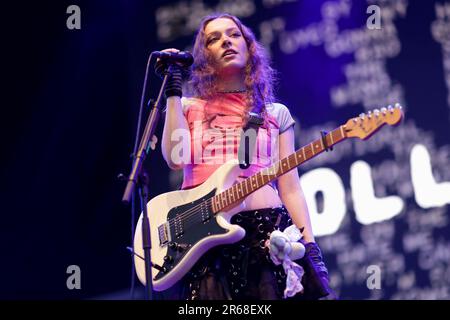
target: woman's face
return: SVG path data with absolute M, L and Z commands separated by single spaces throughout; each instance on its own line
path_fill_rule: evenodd
M 240 72 L 245 68 L 248 58 L 248 50 L 246 42 L 240 30 L 233 20 L 226 18 L 218 18 L 211 21 L 205 26 L 206 48 L 212 56 L 218 73 L 222 75 Z

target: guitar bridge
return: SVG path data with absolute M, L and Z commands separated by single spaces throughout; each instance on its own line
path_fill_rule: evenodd
M 160 244 L 160 246 L 164 246 L 166 244 L 170 241 L 170 236 L 169 223 L 167 222 L 159 226 L 158 227 L 158 232 Z

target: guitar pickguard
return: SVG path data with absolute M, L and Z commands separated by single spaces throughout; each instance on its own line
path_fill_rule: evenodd
M 211 205 L 206 201 L 214 196 L 216 192 L 216 188 L 206 195 L 192 202 L 179 206 L 173 208 L 169 211 L 167 220 L 172 222 L 170 226 L 171 241 L 165 244 L 158 244 L 168 246 L 167 257 L 162 267 L 166 270 L 161 271 L 155 276 L 155 280 L 159 279 L 176 266 L 197 242 L 209 236 L 226 233 L 228 230 L 221 227 L 218 223 L 212 211 Z

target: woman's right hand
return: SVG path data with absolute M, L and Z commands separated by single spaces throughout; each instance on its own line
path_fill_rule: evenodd
M 165 63 L 159 58 L 157 58 L 155 65 L 155 73 L 161 78 L 163 78 L 166 67 L 167 67 Z M 176 53 L 180 52 L 180 50 L 173 48 L 170 48 L 166 49 L 160 51 L 162 52 L 169 52 Z

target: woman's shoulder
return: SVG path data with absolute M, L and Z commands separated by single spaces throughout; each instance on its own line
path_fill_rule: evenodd
M 194 97 L 184 96 L 181 98 L 181 102 L 183 106 L 185 106 L 197 104 L 203 104 L 205 101 L 201 99 Z
M 290 114 L 290 112 L 287 106 L 279 102 L 274 102 L 266 104 L 266 111 L 273 116 L 274 116 L 277 118 L 279 116 L 287 113 Z
M 183 96 L 181 99 L 181 101 L 187 103 L 191 103 L 204 101 L 206 101 L 199 98 L 192 96 Z
M 182 108 L 183 106 L 183 112 L 185 113 L 192 107 L 202 107 L 205 105 L 206 101 L 199 98 L 193 97 L 185 96 L 181 98 Z
M 267 113 L 277 121 L 279 128 L 281 133 L 285 131 L 291 126 L 295 124 L 295 121 L 292 116 L 288 108 L 288 107 L 281 103 L 277 102 L 273 102 L 273 103 L 266 104 L 266 109 Z

